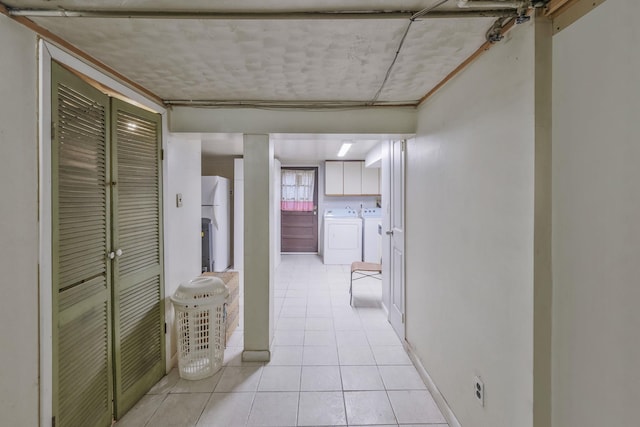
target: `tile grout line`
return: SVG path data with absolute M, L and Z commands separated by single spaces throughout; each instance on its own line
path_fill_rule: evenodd
M 254 389 L 253 391 L 253 395 L 250 407 L 248 412 L 246 422 L 245 420 L 245 425 L 247 426 L 249 425 L 249 421 L 254 407 L 256 397 L 258 392 L 257 390 L 259 386 L 261 379 L 262 379 L 263 371 L 264 366 L 261 366 L 260 371 L 260 377 L 257 382 L 255 391 Z
M 209 397 L 203 406 L 201 411 L 198 417 L 193 425 L 193 427 L 196 427 L 202 416 L 207 406 L 213 395 L 213 390 L 210 394 L 209 392 Z M 215 390 L 215 386 L 214 384 L 214 388 Z
M 144 427 L 148 426 L 149 423 L 153 417 L 159 409 L 166 399 L 169 394 L 169 392 L 168 391 L 165 395 L 164 393 L 164 397 L 149 417 L 145 422 Z
M 349 417 L 347 411 L 347 407 L 345 393 L 344 384 L 342 374 L 340 355 L 338 348 L 338 344 L 337 331 L 335 327 L 335 313 L 333 310 L 334 306 L 333 299 L 330 298 L 331 314 L 332 323 L 334 327 L 334 336 L 336 344 L 336 350 L 338 357 L 338 370 L 340 377 L 341 388 L 341 392 L 345 418 L 344 419 L 347 426 L 349 425 Z

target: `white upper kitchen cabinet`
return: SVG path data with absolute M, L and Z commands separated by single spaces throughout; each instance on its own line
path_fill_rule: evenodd
M 348 162 L 343 162 L 343 183 L 344 195 L 362 195 L 362 172 L 363 162 L 357 161 L 352 161 Z
M 325 194 L 330 196 L 341 195 L 380 195 L 380 168 L 366 168 L 364 161 L 325 161 Z
M 325 161 L 325 195 L 344 195 L 343 180 L 343 161 Z

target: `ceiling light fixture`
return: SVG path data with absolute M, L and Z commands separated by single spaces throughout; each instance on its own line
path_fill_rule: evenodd
M 350 142 L 343 142 L 337 155 L 339 157 L 344 157 L 349 150 L 352 145 L 352 143 Z

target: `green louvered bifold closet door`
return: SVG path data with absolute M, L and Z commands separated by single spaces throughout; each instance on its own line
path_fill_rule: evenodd
M 56 427 L 106 427 L 125 413 L 164 375 L 165 361 L 163 279 L 160 116 L 108 97 L 53 61 L 52 66 L 52 112 L 53 128 L 52 151 L 53 307 L 53 410 Z
M 111 293 L 110 261 L 106 252 L 110 246 L 109 189 L 109 98 L 53 62 L 52 67 L 52 109 L 53 131 L 52 151 L 53 307 L 53 408 L 57 426 L 109 426 L 112 419 Z
M 112 179 L 117 183 L 113 187 L 113 246 L 123 253 L 115 258 L 113 274 L 114 349 L 115 363 L 116 418 L 120 418 L 153 385 L 164 375 L 164 329 L 162 228 L 160 159 L 160 116 L 143 110 L 113 98 L 112 103 Z

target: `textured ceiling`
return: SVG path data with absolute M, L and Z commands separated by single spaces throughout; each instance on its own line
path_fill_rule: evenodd
M 380 23 L 376 21 L 357 21 L 348 23 L 331 21 L 270 21 L 128 20 L 72 18 L 64 19 L 37 19 L 36 21 L 74 44 L 165 99 L 270 100 L 370 100 L 381 83 L 406 25 L 401 21 L 384 22 L 384 31 L 380 31 Z
M 215 19 L 56 17 L 29 17 L 34 21 L 167 101 L 187 100 L 225 102 L 277 101 L 284 102 L 370 102 L 380 90 L 410 19 Z M 485 34 L 496 18 L 417 19 L 411 26 L 401 51 L 378 100 L 393 103 L 415 103 L 485 42 Z M 394 0 L 378 1 L 356 0 L 282 0 L 265 2 L 256 0 L 225 0 L 221 1 L 195 0 L 180 2 L 161 0 L 62 0 L 11 0 L 2 2 L 12 8 L 23 8 L 128 11 L 164 11 L 175 10 L 230 12 L 254 12 L 368 10 L 417 11 L 434 4 L 438 0 Z M 450 0 L 441 10 L 455 10 L 455 0 Z

